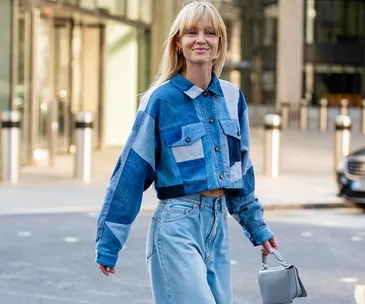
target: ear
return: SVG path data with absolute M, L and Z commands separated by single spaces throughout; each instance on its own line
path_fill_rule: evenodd
M 176 40 L 176 45 L 178 48 L 182 48 L 181 40 L 180 37 L 177 37 Z

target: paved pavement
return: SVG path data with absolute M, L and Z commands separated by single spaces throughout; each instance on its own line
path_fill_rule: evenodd
M 131 234 L 124 249 L 120 253 L 115 275 L 107 277 L 101 274 L 94 261 L 95 227 L 96 213 L 75 213 L 77 214 L 19 215 L 0 215 L 0 268 L 0 304 L 111 304 L 116 303 L 142 304 L 153 303 L 145 259 L 145 243 L 150 216 L 138 216 L 132 228 Z M 308 298 L 296 299 L 293 303 L 328 304 L 364 304 L 365 298 L 365 228 L 364 213 L 354 207 L 316 210 L 278 210 L 266 212 L 266 221 L 278 238 L 281 253 L 288 263 L 293 263 L 298 269 L 308 293 Z M 228 225 L 231 257 L 234 304 L 262 304 L 256 275 L 261 268 L 260 248 L 252 246 L 244 236 L 240 227 L 236 221 L 228 216 Z M 279 264 L 271 256 L 268 261 L 271 268 Z M 171 223 L 167 223 L 166 229 L 171 229 Z
M 251 157 L 256 171 L 256 192 L 266 209 L 281 208 L 303 208 L 327 206 L 337 206 L 343 204 L 342 200 L 336 196 L 337 190 L 333 168 L 333 146 L 334 138 L 333 127 L 328 132 L 320 133 L 316 128 L 317 115 L 313 114 L 310 120 L 310 131 L 301 131 L 295 126 L 282 132 L 280 176 L 275 179 L 263 175 L 263 138 L 264 132 L 262 128 L 254 127 L 251 130 L 252 143 L 251 148 Z M 16 186 L 0 182 L 0 214 L 43 213 L 96 211 L 100 209 L 107 183 L 121 149 L 117 148 L 99 152 L 94 152 L 93 175 L 90 185 L 72 179 L 73 160 L 71 156 L 58 156 L 55 167 L 49 167 L 46 161 L 41 161 L 35 165 L 22 168 L 20 181 Z M 365 146 L 365 135 L 361 134 L 359 128 L 359 119 L 357 111 L 354 116 L 354 126 L 352 134 L 351 150 Z M 152 210 L 157 202 L 152 186 L 144 195 L 142 210 Z M 330 115 L 333 119 L 335 112 Z M 332 121 L 329 125 L 334 126 Z

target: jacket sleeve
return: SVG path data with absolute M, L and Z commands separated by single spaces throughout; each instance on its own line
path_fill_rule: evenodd
M 263 206 L 255 194 L 255 179 L 253 166 L 249 156 L 250 140 L 250 133 L 248 116 L 247 105 L 244 96 L 240 90 L 240 98 L 238 106 L 241 134 L 241 151 L 242 177 L 243 187 L 240 189 L 233 189 L 226 191 L 227 205 L 229 212 L 232 216 L 242 227 L 245 234 L 255 247 L 256 246 L 261 245 L 269 239 L 274 236 L 274 233 L 268 228 L 263 219 Z
M 140 209 L 143 193 L 153 182 L 155 178 L 155 151 L 156 147 L 155 126 L 155 120 L 144 111 L 139 110 L 131 132 L 124 148 L 118 160 L 115 168 L 107 187 L 103 205 L 97 221 L 96 246 L 96 263 L 106 266 L 114 267 L 117 261 L 119 252 L 128 238 L 132 223 L 135 219 Z

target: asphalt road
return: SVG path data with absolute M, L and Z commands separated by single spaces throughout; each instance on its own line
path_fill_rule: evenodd
M 77 303 L 114 303 L 125 304 L 152 303 L 148 276 L 145 261 L 145 241 L 149 215 L 138 215 L 125 249 L 121 252 L 116 275 L 108 277 L 102 275 L 94 262 L 94 254 L 95 214 L 53 214 L 51 215 L 36 215 L 0 216 L 0 304 Z M 267 222 L 277 235 L 280 243 L 280 251 L 287 261 L 296 265 L 309 294 L 308 298 L 295 300 L 295 303 L 326 304 L 365 304 L 365 214 L 356 209 L 324 210 L 272 211 L 266 213 Z M 238 224 L 230 217 L 229 224 L 234 288 L 234 304 L 261 303 L 256 275 L 261 266 L 259 248 L 254 248 L 244 237 Z M 270 259 L 272 265 L 275 265 L 274 259 Z

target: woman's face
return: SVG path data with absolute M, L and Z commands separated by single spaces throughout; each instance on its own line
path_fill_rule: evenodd
M 189 67 L 189 65 L 194 64 L 204 65 L 208 64 L 213 65 L 213 60 L 218 58 L 218 53 L 219 41 L 218 34 L 214 32 L 213 26 L 208 22 L 207 18 L 203 18 L 192 28 L 187 30 L 183 34 L 178 37 L 177 44 L 178 48 L 182 49 L 183 55 L 186 60 L 186 66 Z

